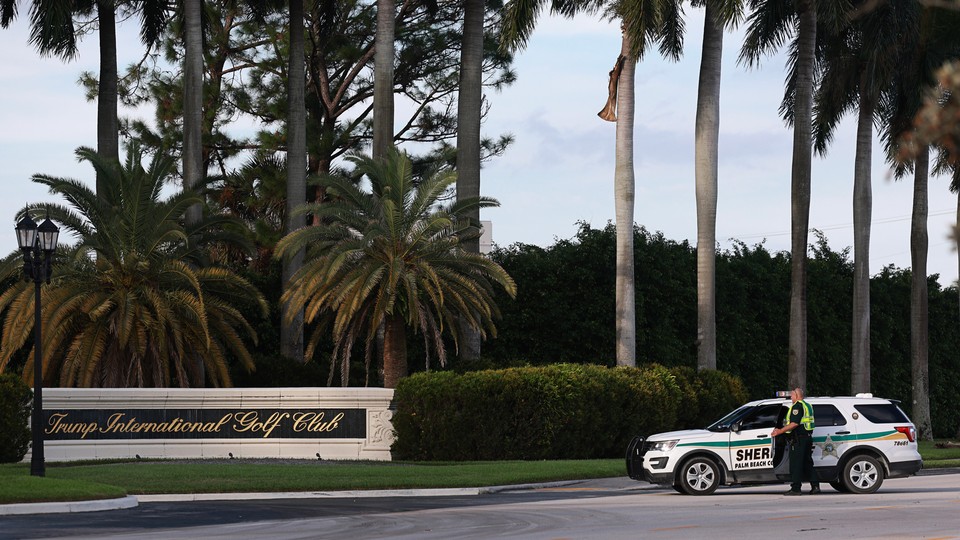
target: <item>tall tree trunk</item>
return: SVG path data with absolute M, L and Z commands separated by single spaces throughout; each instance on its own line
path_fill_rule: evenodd
M 797 0 L 799 17 L 798 34 L 797 86 L 795 95 L 793 152 L 791 188 L 791 287 L 789 332 L 788 387 L 806 387 L 807 331 L 806 289 L 807 285 L 807 247 L 811 183 L 812 140 L 811 135 L 812 103 L 817 23 L 817 15 L 814 0 Z
M 625 34 L 622 38 L 621 55 L 625 58 L 617 87 L 617 106 L 615 168 L 616 278 L 616 350 L 617 366 L 636 366 L 635 280 L 634 265 L 634 226 L 635 180 L 633 158 L 633 141 L 635 106 L 635 71 L 637 59 L 631 50 L 628 38 Z
M 464 19 L 458 100 L 457 153 L 457 177 L 456 188 L 458 200 L 479 197 L 481 177 L 480 168 L 480 133 L 482 98 L 482 76 L 484 5 L 484 0 L 464 0 Z M 481 342 L 480 331 L 466 324 L 465 319 L 460 320 L 462 340 L 459 345 L 458 356 L 461 361 L 470 362 L 478 360 L 480 356 Z M 479 238 L 463 242 L 463 248 L 470 253 L 479 253 Z M 479 208 L 470 210 L 468 217 L 479 223 L 480 215 Z
M 864 89 L 865 85 L 861 85 L 861 91 L 856 148 L 853 199 L 854 245 L 854 270 L 852 328 L 851 387 L 852 393 L 869 392 L 871 387 L 870 334 L 870 275 L 869 264 L 872 209 L 872 188 L 871 171 L 872 157 L 874 102 Z
M 184 43 L 185 47 L 184 68 L 184 94 L 183 145 L 182 160 L 184 187 L 188 189 L 196 188 L 202 182 L 203 170 L 202 139 L 203 106 L 203 46 L 201 21 L 202 17 L 202 0 L 185 0 L 183 4 L 184 14 Z M 198 224 L 202 218 L 202 208 L 198 203 L 187 208 L 185 220 L 188 225 Z
M 99 31 L 100 45 L 99 49 L 100 73 L 98 86 L 97 141 L 97 150 L 99 155 L 107 160 L 119 161 L 118 79 L 115 4 L 113 0 L 98 0 L 97 5 L 99 21 Z M 104 193 L 106 180 L 97 173 L 96 190 L 98 194 Z
M 373 142 L 372 154 L 373 158 L 382 158 L 393 143 L 394 115 L 394 97 L 393 93 L 394 79 L 395 31 L 396 8 L 394 0 L 377 0 L 377 28 L 375 38 L 374 67 Z
M 920 433 L 920 437 L 925 440 L 933 440 L 929 396 L 928 349 L 929 330 L 927 271 L 928 234 L 927 230 L 928 208 L 928 183 L 929 153 L 928 149 L 923 149 L 918 153 L 915 163 L 915 172 L 911 226 L 911 363 L 913 400 L 911 415 Z
M 306 202 L 306 169 L 307 165 L 306 148 L 305 69 L 304 6 L 304 0 L 290 0 L 290 21 L 289 25 L 290 43 L 290 53 L 288 69 L 287 154 L 287 186 L 285 214 L 285 228 L 287 233 L 305 226 L 305 215 L 295 216 L 295 209 Z M 281 354 L 290 359 L 305 363 L 303 336 L 304 315 L 302 306 L 285 303 L 281 307 Z M 283 288 L 287 290 L 293 277 L 303 265 L 304 253 L 302 249 L 292 256 L 283 260 L 282 276 Z
M 723 33 L 723 25 L 716 20 L 714 2 L 708 1 L 706 5 L 702 52 L 699 79 L 695 142 L 695 173 L 698 234 L 697 243 L 698 336 L 698 369 L 716 369 L 716 225 L 718 186 L 718 155 L 720 112 L 720 99 Z
M 384 325 L 384 388 L 395 388 L 399 380 L 407 375 L 406 331 L 403 317 L 398 315 L 388 315 Z

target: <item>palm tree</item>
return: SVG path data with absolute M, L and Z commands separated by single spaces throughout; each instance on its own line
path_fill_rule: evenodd
M 415 180 L 410 159 L 392 147 L 382 159 L 356 155 L 350 157 L 357 174 L 368 177 L 372 191 L 366 192 L 348 178 L 327 176 L 320 183 L 333 197 L 333 201 L 305 206 L 300 211 L 314 213 L 319 224 L 297 230 L 283 238 L 277 245 L 278 256 L 287 256 L 301 249 L 308 250 L 305 264 L 282 299 L 292 304 L 304 306 L 307 322 L 322 321 L 310 337 L 306 357 L 311 357 L 320 339 L 326 337 L 331 327 L 334 346 L 332 362 L 341 364 L 341 384 L 346 385 L 349 375 L 349 362 L 356 341 L 363 340 L 368 370 L 378 329 L 384 326 L 383 385 L 391 389 L 407 374 L 406 327 L 422 332 L 429 360 L 431 348 L 443 366 L 447 359 L 442 335 L 447 332 L 458 346 L 462 337 L 457 322 L 462 316 L 484 336 L 497 334 L 492 320 L 500 315 L 492 296 L 497 285 L 514 297 L 517 286 L 500 266 L 488 258 L 464 250 L 463 241 L 476 236 L 477 224 L 465 216 L 474 208 L 496 206 L 494 199 L 480 198 L 459 200 L 447 208 L 438 208 L 437 201 L 455 183 L 455 174 L 449 170 L 437 170 Z
M 697 243 L 698 335 L 698 369 L 716 369 L 716 221 L 718 182 L 718 155 L 720 115 L 720 94 L 723 36 L 724 28 L 727 24 L 738 24 L 743 12 L 743 0 L 699 0 L 705 6 L 705 18 L 699 79 L 695 139 L 695 171 L 698 237 Z
M 100 155 L 119 162 L 118 77 L 116 31 L 116 4 L 114 0 L 82 0 L 74 2 L 62 2 L 39 0 L 32 0 L 30 9 L 31 27 L 31 41 L 42 55 L 52 54 L 69 61 L 77 55 L 77 32 L 74 26 L 74 16 L 89 16 L 96 12 L 98 18 L 100 65 L 97 99 L 97 148 Z M 142 42 L 148 46 L 156 45 L 167 22 L 168 8 L 167 2 L 155 0 L 131 0 L 126 7 L 139 13 L 141 20 L 140 33 Z M 0 0 L 0 27 L 6 28 L 17 15 L 16 0 Z M 103 179 L 97 178 L 97 192 L 104 191 Z
M 908 53 L 883 102 L 885 120 L 883 134 L 889 158 L 898 160 L 895 171 L 898 177 L 905 175 L 912 165 L 914 177 L 913 212 L 911 222 L 911 326 L 912 416 L 923 438 L 932 440 L 932 423 L 930 413 L 928 361 L 929 326 L 927 273 L 926 266 L 928 244 L 927 229 L 929 154 L 931 145 L 939 145 L 944 148 L 955 148 L 956 139 L 950 140 L 956 111 L 956 87 L 951 82 L 949 62 L 960 57 L 960 38 L 955 31 L 960 21 L 960 13 L 949 9 L 924 8 L 904 48 Z M 939 84 L 939 91 L 928 95 Z
M 123 165 L 110 161 L 88 147 L 77 150 L 79 159 L 89 161 L 106 181 L 104 193 L 94 193 L 80 181 L 35 174 L 33 180 L 65 198 L 68 205 L 36 205 L 26 210 L 34 216 L 45 212 L 79 240 L 74 247 L 62 250 L 60 267 L 54 272 L 54 282 L 43 290 L 42 325 L 50 331 L 44 332 L 44 374 L 59 374 L 59 385 L 89 387 L 195 386 L 206 379 L 216 386 L 230 386 L 229 357 L 234 356 L 250 370 L 253 362 L 242 336 L 257 337 L 244 316 L 244 309 L 255 308 L 266 314 L 267 306 L 259 290 L 226 269 L 192 265 L 188 233 L 203 237 L 203 231 L 187 231 L 180 222 L 187 208 L 203 199 L 192 191 L 181 191 L 162 200 L 161 191 L 174 170 L 174 159 L 157 153 L 146 170 L 141 164 L 142 153 L 134 146 Z M 33 288 L 21 282 L 0 294 L 0 310 L 4 315 L 0 370 L 27 341 L 34 321 Z M 17 275 L 16 255 L 9 256 L 2 267 L 4 278 Z M 211 222 L 200 227 L 212 233 Z
M 119 162 L 119 129 L 118 106 L 119 101 L 118 86 L 119 72 L 117 62 L 116 17 L 114 0 L 96 0 L 99 23 L 99 40 L 100 73 L 97 96 L 98 115 L 97 128 L 97 150 L 102 157 Z M 98 176 L 97 183 L 97 192 L 105 191 L 104 179 Z
M 377 22 L 374 49 L 374 97 L 372 154 L 374 158 L 379 158 L 385 155 L 389 147 L 393 145 L 394 131 L 394 76 L 396 9 L 394 0 L 377 0 Z
M 740 53 L 740 61 L 751 66 L 757 64 L 763 54 L 774 51 L 792 35 L 788 85 L 780 112 L 793 127 L 793 149 L 791 179 L 791 287 L 788 356 L 788 386 L 793 387 L 806 387 L 807 329 L 806 289 L 807 281 L 807 247 L 811 185 L 813 93 L 817 76 L 816 51 L 819 10 L 824 11 L 823 23 L 836 27 L 846 9 L 846 2 L 831 0 L 796 0 L 789 2 L 778 0 L 751 0 L 751 13 L 746 37 Z
M 604 6 L 606 17 L 622 21 L 621 51 L 608 83 L 608 104 L 600 114 L 601 118 L 616 122 L 616 161 L 614 177 L 615 197 L 615 219 L 617 232 L 616 277 L 616 356 L 618 365 L 636 366 L 636 351 L 634 253 L 633 249 L 635 184 L 633 157 L 635 66 L 652 44 L 657 42 L 662 55 L 678 59 L 682 49 L 683 25 L 679 0 L 657 0 L 650 2 L 615 0 L 606 4 L 589 0 L 574 2 L 550 0 L 550 11 L 569 17 L 579 13 L 594 13 Z M 505 4 L 501 42 L 505 48 L 516 49 L 525 46 L 547 1 L 543 0 L 527 1 L 513 0 Z
M 838 123 L 846 112 L 854 109 L 858 111 L 853 203 L 854 239 L 854 274 L 851 370 L 851 392 L 870 392 L 870 283 L 869 256 L 872 203 L 871 171 L 874 121 L 880 121 L 878 108 L 882 94 L 889 88 L 890 82 L 901 68 L 904 54 L 902 46 L 916 26 L 919 5 L 915 1 L 888 3 L 866 9 L 867 1 L 856 1 L 854 8 L 855 17 L 837 33 L 825 37 L 821 51 L 824 73 L 815 98 L 814 116 L 815 148 L 820 155 L 824 155 Z
M 200 185 L 204 176 L 205 170 L 202 146 L 203 96 L 203 47 L 202 18 L 203 4 L 202 0 L 185 0 L 182 4 L 183 11 L 184 59 L 183 98 L 184 96 L 182 169 L 184 188 L 193 189 Z M 197 224 L 202 219 L 201 206 L 197 203 L 186 212 L 187 224 Z
M 457 200 L 480 197 L 481 167 L 481 141 L 480 130 L 483 98 L 482 89 L 482 74 L 485 4 L 484 0 L 463 0 L 464 16 L 459 79 L 458 104 L 456 169 L 457 173 Z M 468 361 L 477 361 L 480 356 L 480 335 L 464 327 L 465 339 L 459 351 L 461 360 Z M 465 249 L 472 253 L 479 253 L 479 238 L 465 243 Z M 480 223 L 479 208 L 468 217 Z
M 304 0 L 290 0 L 289 32 L 290 42 L 287 88 L 287 196 L 285 216 L 285 232 L 289 234 L 305 225 L 305 217 L 294 210 L 306 202 L 306 172 L 307 168 L 305 87 L 306 82 L 304 10 Z M 284 301 L 281 306 L 281 352 L 285 357 L 299 361 L 305 361 L 304 351 L 303 310 Z M 282 278 L 284 292 L 290 290 L 292 277 L 303 267 L 304 254 L 302 250 L 283 259 Z

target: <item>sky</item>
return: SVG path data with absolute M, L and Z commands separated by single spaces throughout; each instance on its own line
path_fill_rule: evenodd
M 481 131 L 487 137 L 510 132 L 516 140 L 503 155 L 483 165 L 481 193 L 499 200 L 501 207 L 483 210 L 482 219 L 491 222 L 493 242 L 504 247 L 518 242 L 546 247 L 575 235 L 580 221 L 599 229 L 614 219 L 613 183 L 615 126 L 596 117 L 606 99 L 608 74 L 620 50 L 619 26 L 585 15 L 572 20 L 544 17 L 524 50 L 517 53 L 514 64 L 518 82 L 500 91 L 487 92 L 492 108 Z M 98 71 L 97 36 L 85 37 L 78 59 L 68 64 L 56 58 L 40 58 L 28 44 L 26 17 L 0 32 L 0 198 L 0 216 L 8 215 L 9 227 L 0 228 L 0 253 L 16 250 L 14 215 L 26 203 L 56 200 L 29 178 L 36 173 L 75 178 L 93 184 L 93 167 L 77 162 L 73 151 L 80 146 L 96 147 L 96 105 L 87 101 L 77 82 L 81 71 Z M 742 30 L 725 36 L 721 104 L 717 240 L 722 250 L 730 247 L 733 238 L 749 245 L 763 243 L 769 251 L 789 251 L 792 132 L 778 116 L 786 65 L 782 54 L 765 58 L 752 70 L 737 65 Z M 650 231 L 661 231 L 668 240 L 696 242 L 696 211 L 694 189 L 694 127 L 703 13 L 688 7 L 684 56 L 679 62 L 663 61 L 653 50 L 637 66 L 636 85 L 635 152 L 636 193 L 635 221 Z M 852 246 L 852 205 L 855 117 L 843 120 L 826 158 L 814 157 L 810 227 L 823 231 L 835 251 Z M 895 181 L 884 162 L 879 142 L 873 147 L 873 216 L 869 272 L 876 275 L 885 265 L 910 268 L 911 181 Z M 930 178 L 928 273 L 939 274 L 941 286 L 955 283 L 958 273 L 957 253 L 947 235 L 956 220 L 957 197 L 949 192 L 947 178 Z M 124 22 L 119 29 L 119 65 L 123 67 L 142 56 L 134 24 Z M 121 111 L 121 115 L 151 119 L 151 110 Z

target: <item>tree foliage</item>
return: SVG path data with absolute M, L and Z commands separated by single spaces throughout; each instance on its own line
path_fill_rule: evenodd
M 30 407 L 32 400 L 32 391 L 22 379 L 13 374 L 6 374 L 0 373 L 0 463 L 16 463 L 21 461 L 26 454 L 31 438 L 31 431 L 28 425 L 30 414 Z
M 338 176 L 324 176 L 318 181 L 334 200 L 304 207 L 304 211 L 313 214 L 317 224 L 299 229 L 284 237 L 277 245 L 277 256 L 288 256 L 300 249 L 307 249 L 305 264 L 281 299 L 304 306 L 306 322 L 326 321 L 313 332 L 305 356 L 309 359 L 329 329 L 334 343 L 333 360 L 340 361 L 343 385 L 349 379 L 349 362 L 354 344 L 362 341 L 369 366 L 378 330 L 385 327 L 384 384 L 390 387 L 407 374 L 405 326 L 423 334 L 428 357 L 435 354 L 443 365 L 447 359 L 442 335 L 449 332 L 455 344 L 460 342 L 459 317 L 485 337 L 497 335 L 493 321 L 500 316 L 493 294 L 501 289 L 509 296 L 515 295 L 515 286 L 509 275 L 494 261 L 463 249 L 463 240 L 477 236 L 479 224 L 465 216 L 471 208 L 497 206 L 496 201 L 484 197 L 460 200 L 448 207 L 438 207 L 438 201 L 455 183 L 455 174 L 445 167 L 415 179 L 410 158 L 391 147 L 383 160 L 359 155 L 351 157 L 357 176 L 365 176 L 370 183 L 370 192 L 360 188 L 355 180 Z
M 108 179 L 107 190 L 99 195 L 77 180 L 35 174 L 34 181 L 47 186 L 53 194 L 62 196 L 67 204 L 34 205 L 26 210 L 35 216 L 44 211 L 78 242 L 60 250 L 51 283 L 42 288 L 43 372 L 49 383 L 55 380 L 62 386 L 98 387 L 191 386 L 203 385 L 230 386 L 229 365 L 233 358 L 252 369 L 252 359 L 244 338 L 257 340 L 244 312 L 268 309 L 262 295 L 248 282 L 227 269 L 200 265 L 207 243 L 231 239 L 226 219 L 212 217 L 187 230 L 181 223 L 186 208 L 203 200 L 195 191 L 179 191 L 165 198 L 160 193 L 174 166 L 170 155 L 155 154 L 147 167 L 142 166 L 143 152 L 134 146 L 123 165 L 106 160 L 87 147 L 77 150 L 78 158 L 90 162 L 101 176 Z M 33 283 L 20 282 L 0 295 L 3 328 L 0 370 L 8 363 L 14 352 L 25 345 L 32 332 L 34 317 Z M 2 270 L 4 277 L 20 272 L 18 253 L 5 258 Z M 34 366 L 30 361 L 23 372 L 28 377 Z
M 611 224 L 599 230 L 582 223 L 577 235 L 546 248 L 519 244 L 497 250 L 493 256 L 517 282 L 517 299 L 512 302 L 501 294 L 496 300 L 504 312 L 498 338 L 484 346 L 484 361 L 487 366 L 537 365 L 564 362 L 614 365 L 612 278 L 614 274 L 615 233 Z M 751 246 L 739 242 L 717 254 L 718 369 L 742 378 L 751 399 L 766 397 L 787 385 L 787 330 L 790 278 L 790 257 L 788 252 L 771 252 L 762 244 Z M 638 362 L 657 362 L 669 367 L 696 367 L 696 321 L 695 248 L 638 228 L 636 234 Z M 809 353 L 808 392 L 812 395 L 843 395 L 849 393 L 851 337 L 849 318 L 853 272 L 849 250 L 833 251 L 819 232 L 809 251 Z M 901 400 L 905 409 L 910 412 L 910 271 L 887 266 L 871 278 L 872 316 L 871 353 L 873 364 L 871 387 L 875 395 Z M 955 287 L 941 288 L 932 275 L 929 282 L 931 326 L 930 355 L 931 404 L 935 434 L 954 435 L 960 414 L 949 402 L 954 398 L 950 387 L 960 374 L 955 358 L 960 334 Z

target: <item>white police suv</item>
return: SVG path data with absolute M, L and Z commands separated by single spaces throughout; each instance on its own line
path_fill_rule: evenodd
M 771 430 L 780 426 L 791 404 L 791 400 L 778 398 L 750 402 L 736 409 L 706 428 L 656 434 L 648 437 L 635 437 L 628 447 L 626 458 L 628 474 L 631 478 L 674 487 L 678 492 L 693 495 L 709 495 L 720 485 L 745 485 L 789 482 L 789 461 L 785 447 L 785 437 L 770 438 Z M 871 493 L 879 489 L 884 479 L 910 476 L 922 469 L 922 459 L 918 451 L 915 426 L 894 400 L 876 398 L 869 394 L 859 394 L 854 397 L 810 397 L 805 400 L 814 409 L 813 460 L 819 479 L 841 492 Z

